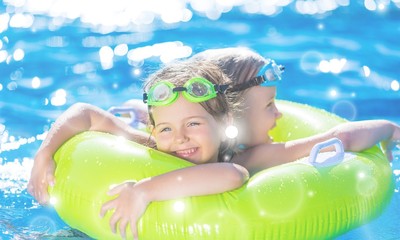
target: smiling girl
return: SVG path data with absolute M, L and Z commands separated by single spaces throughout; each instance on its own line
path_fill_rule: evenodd
M 162 69 L 149 78 L 145 87 L 144 100 L 149 106 L 150 129 L 158 150 L 180 157 L 198 165 L 178 170 L 143 180 L 136 183 L 126 182 L 110 190 L 109 195 L 119 195 L 114 199 L 104 204 L 101 210 L 101 216 L 105 215 L 107 211 L 115 209 L 110 221 L 111 228 L 115 232 L 118 224 L 120 234 L 125 237 L 126 228 L 129 224 L 133 235 L 137 239 L 136 223 L 150 202 L 174 199 L 182 197 L 220 193 L 240 187 L 248 178 L 248 172 L 241 166 L 225 162 L 219 162 L 223 155 L 229 152 L 230 144 L 224 133 L 225 128 L 230 122 L 230 107 L 229 100 L 224 94 L 228 86 L 228 80 L 218 67 L 206 62 L 196 62 L 188 61 L 170 65 Z

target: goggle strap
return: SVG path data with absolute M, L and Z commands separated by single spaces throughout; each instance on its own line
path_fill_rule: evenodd
M 266 81 L 264 75 L 260 76 L 255 77 L 249 81 L 241 84 L 237 84 L 237 85 L 231 87 L 229 90 L 231 92 L 241 91 L 251 87 L 259 85 Z
M 216 84 L 214 86 L 215 91 L 219 93 L 225 94 L 228 88 L 229 88 L 229 84 L 220 85 Z
M 259 72 L 257 77 L 255 77 L 244 83 L 235 85 L 231 87 L 228 91 L 232 92 L 241 91 L 254 86 L 260 85 L 266 81 L 270 81 L 272 82 L 276 81 L 281 80 L 281 74 L 285 69 L 285 67 L 281 65 L 276 65 L 274 61 L 272 60 L 271 59 L 272 65 L 273 68 L 274 66 L 274 71 L 273 73 L 277 79 L 275 80 L 270 80 L 265 77 L 265 75 L 266 69 L 270 66 L 270 62 L 262 68 Z
M 187 88 L 185 87 L 176 87 L 171 90 L 174 92 L 180 92 L 187 91 Z

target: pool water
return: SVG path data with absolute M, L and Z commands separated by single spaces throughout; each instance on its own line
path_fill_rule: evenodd
M 39 206 L 26 191 L 34 155 L 51 124 L 68 106 L 79 101 L 91 103 L 106 109 L 119 104 L 129 99 L 141 97 L 141 84 L 146 77 L 164 63 L 174 59 L 185 58 L 205 49 L 236 46 L 247 46 L 285 66 L 284 80 L 278 89 L 278 98 L 304 103 L 333 112 L 350 120 L 359 120 L 385 118 L 400 124 L 399 58 L 400 54 L 400 4 L 399 0 L 363 1 L 330 0 L 320 1 L 239 1 L 184 1 L 172 1 L 166 5 L 163 0 L 155 1 L 119 1 L 117 6 L 114 1 L 70 1 L 65 0 L 31 1 L 3 0 L 0 5 L 0 124 L 6 127 L 1 139 L 0 164 L 0 239 L 35 239 L 86 238 L 84 234 L 71 229 L 60 220 L 52 208 Z M 361 227 L 347 233 L 337 239 L 398 239 L 400 215 L 400 151 L 395 149 L 392 167 L 396 182 L 395 192 L 391 202 L 382 215 Z

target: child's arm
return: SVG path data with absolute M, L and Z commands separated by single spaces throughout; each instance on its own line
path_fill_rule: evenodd
M 41 145 L 34 159 L 34 164 L 31 172 L 31 176 L 28 185 L 28 192 L 41 204 L 47 204 L 49 199 L 47 189 L 49 184 L 54 184 L 54 175 L 55 165 L 53 156 L 57 149 L 66 141 L 73 136 L 84 131 L 92 130 L 106 132 L 118 135 L 145 145 L 149 139 L 149 134 L 132 128 L 117 117 L 103 110 L 92 105 L 81 103 L 76 103 L 68 109 L 55 121 Z
M 371 147 L 381 141 L 388 142 L 385 146 L 390 146 L 392 142 L 400 140 L 400 127 L 392 122 L 384 120 L 369 120 L 371 121 L 348 122 L 339 125 L 326 132 L 309 137 L 283 143 L 263 144 L 253 147 L 234 157 L 232 161 L 246 167 L 252 173 L 259 171 L 259 170 L 294 161 L 297 159 L 308 156 L 313 146 L 318 143 L 336 137 L 341 140 L 346 151 L 360 151 Z M 390 149 L 386 149 L 389 158 L 390 160 Z M 326 151 L 333 150 L 333 148 L 324 150 Z
M 136 183 L 128 182 L 119 185 L 109 191 L 108 195 L 114 195 L 118 194 L 118 197 L 104 204 L 99 215 L 104 216 L 110 209 L 116 209 L 110 219 L 110 226 L 115 234 L 117 224 L 121 235 L 125 240 L 125 233 L 127 225 L 130 225 L 133 236 L 137 239 L 137 233 L 136 224 L 146 209 L 149 203 L 153 201 L 160 201 L 192 196 L 206 195 L 220 193 L 240 187 L 248 180 L 249 175 L 246 169 L 238 165 L 230 163 L 210 163 L 190 167 L 166 173 L 155 177 L 144 179 Z

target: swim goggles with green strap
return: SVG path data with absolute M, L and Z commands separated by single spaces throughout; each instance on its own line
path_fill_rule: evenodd
M 203 102 L 216 97 L 218 93 L 225 93 L 229 86 L 230 85 L 220 85 L 211 83 L 210 81 L 204 78 L 200 77 L 194 77 L 186 82 L 182 87 L 177 87 L 171 83 L 167 81 L 160 81 L 150 88 L 148 92 L 143 94 L 143 102 L 151 106 L 163 106 L 168 105 L 172 103 L 177 100 L 180 91 L 184 97 L 191 102 Z
M 275 86 L 277 84 L 282 80 L 282 76 L 281 76 L 284 71 L 285 67 L 281 65 L 277 65 L 274 60 L 270 59 L 268 59 L 268 63 L 263 66 L 259 71 L 256 77 L 255 77 L 251 79 L 246 82 L 232 86 L 228 91 L 232 92 L 241 91 L 254 86 L 258 86 L 258 85 L 267 87 L 271 86 Z

